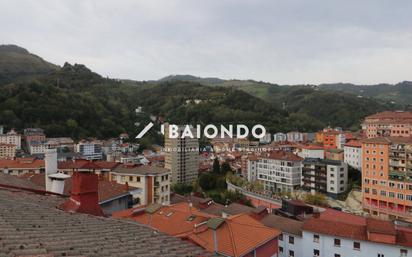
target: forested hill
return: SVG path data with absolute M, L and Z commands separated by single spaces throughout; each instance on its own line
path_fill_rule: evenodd
M 136 128 L 135 122 L 143 124 L 149 119 L 149 115 L 164 116 L 169 122 L 182 123 L 212 123 L 225 124 L 229 123 L 264 124 L 271 131 L 288 131 L 292 130 L 313 131 L 328 125 L 357 129 L 362 118 L 366 115 L 393 107 L 371 99 L 361 98 L 344 93 L 318 91 L 309 87 L 288 87 L 278 86 L 269 88 L 270 97 L 264 100 L 260 97 L 235 87 L 219 86 L 208 86 L 192 81 L 188 82 L 176 80 L 157 82 L 128 82 L 103 78 L 83 65 L 77 64 L 73 65 L 66 63 L 60 68 L 52 68 L 44 73 L 39 72 L 30 77 L 22 66 L 21 69 L 26 78 L 21 81 L 19 72 L 15 73 L 15 79 L 0 85 L 0 123 L 8 129 L 13 127 L 20 130 L 26 127 L 41 127 L 45 129 L 48 136 L 71 136 L 75 138 L 91 137 L 106 138 L 115 136 L 125 131 L 134 136 L 140 128 Z M 134 110 L 141 105 L 145 114 L 137 116 Z M 0 70 L 0 77 L 5 77 L 4 70 Z
M 43 75 L 47 74 L 58 69 L 58 66 L 52 64 L 33 54 L 29 53 L 26 49 L 19 47 L 15 45 L 0 45 L 0 85 L 5 83 L 19 80 L 30 79 L 36 76 Z

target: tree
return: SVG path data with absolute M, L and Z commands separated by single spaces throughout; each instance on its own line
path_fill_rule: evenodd
M 222 164 L 221 167 L 221 172 L 222 174 L 226 174 L 227 172 L 232 171 L 230 165 L 226 162 Z
M 199 179 L 199 184 L 202 189 L 206 191 L 213 189 L 217 188 L 216 187 L 217 178 L 215 174 L 207 173 L 203 174 L 202 174 Z
M 220 165 L 217 157 L 216 156 L 213 162 L 213 173 L 218 174 L 220 174 Z
M 319 193 L 312 194 L 307 194 L 305 197 L 305 201 L 306 203 L 321 206 L 325 206 L 327 205 L 327 201 L 325 195 L 324 195 L 320 193 Z

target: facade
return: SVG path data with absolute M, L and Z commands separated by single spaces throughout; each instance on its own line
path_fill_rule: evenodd
M 301 168 L 302 158 L 289 152 L 280 151 L 276 151 L 269 154 L 265 156 L 258 157 L 257 164 L 257 178 L 263 185 L 265 190 L 268 190 L 274 192 L 291 192 L 299 187 L 301 182 Z
M 138 189 L 132 192 L 135 205 L 164 204 L 170 204 L 170 189 L 171 185 L 170 180 L 171 176 L 171 172 L 166 169 L 154 166 L 118 165 L 110 174 L 110 180 L 122 184 L 126 184 Z
M 392 223 L 379 220 L 367 219 L 360 217 L 345 217 L 341 214 L 337 214 L 336 218 L 311 218 L 303 223 L 302 247 L 307 255 L 303 256 L 334 257 L 344 257 L 348 256 L 365 257 L 404 257 L 411 256 L 412 250 L 412 243 L 409 238 L 411 234 L 410 230 L 403 230 L 399 228 Z
M 257 167 L 258 159 L 256 156 L 252 155 L 247 158 L 247 176 L 246 176 L 248 181 L 251 182 L 256 181 L 257 179 Z
M 0 143 L 8 144 L 12 144 L 15 145 L 17 150 L 20 150 L 21 148 L 21 135 L 16 132 L 16 131 L 12 129 L 7 133 L 5 134 L 1 133 L 0 136 Z
M 364 210 L 374 216 L 379 216 L 382 218 L 396 219 L 394 218 L 405 219 L 412 218 L 412 138 L 404 137 L 375 137 L 362 141 L 362 176 L 363 206 Z
M 164 129 L 165 127 L 164 135 L 165 133 L 165 168 L 171 171 L 172 176 L 171 181 L 174 184 L 178 183 L 187 184 L 192 184 L 197 180 L 198 176 L 198 172 L 199 162 L 198 158 L 199 152 L 199 145 L 195 129 L 192 129 L 192 134 L 195 135 L 195 138 L 184 137 L 172 138 L 169 137 L 169 125 L 165 124 Z M 179 126 L 179 135 L 181 135 L 185 127 L 183 126 Z
M 346 137 L 344 133 L 341 128 L 331 128 L 329 127 L 322 130 L 323 131 L 318 131 L 315 136 L 315 141 L 318 143 L 322 143 L 325 149 L 334 149 L 338 148 L 339 149 L 343 149 L 343 147 L 346 141 Z
M 325 159 L 340 161 L 344 161 L 344 150 L 342 149 L 334 148 L 330 148 L 325 150 Z
M 410 137 L 412 132 L 411 133 L 412 125 L 412 111 L 387 111 L 371 115 L 366 117 L 362 125 L 362 128 L 365 132 L 367 138 L 384 137 L 390 136 L 395 137 Z
M 347 188 L 348 180 L 348 173 L 347 164 L 340 161 L 306 158 L 302 163 L 302 188 L 309 191 L 314 194 L 314 193 L 318 192 L 330 195 L 330 196 L 334 197 L 346 192 Z
M 287 141 L 290 142 L 301 142 L 305 141 L 305 135 L 303 133 L 299 132 L 288 132 L 287 135 Z
M 351 167 L 360 171 L 362 166 L 362 147 L 361 149 L 362 143 L 356 140 L 352 140 L 350 141 L 344 145 L 344 161 Z
M 306 145 L 308 146 L 304 146 L 300 149 L 302 150 L 298 152 L 297 155 L 303 158 L 315 158 L 324 159 L 324 154 L 325 156 L 324 149 L 322 146 L 310 145 Z
M 74 146 L 75 146 L 74 142 L 71 138 L 67 137 L 59 137 L 57 138 L 47 138 L 46 143 L 45 143 L 47 148 L 50 149 L 54 148 L 58 149 L 62 149 L 67 148 L 73 151 L 74 151 Z
M 93 140 L 95 141 L 87 141 L 83 140 L 76 144 L 76 152 L 80 153 L 85 159 L 90 160 L 101 160 L 103 156 L 102 147 L 103 145 L 101 141 Z
M 271 143 L 272 137 L 273 136 L 269 133 L 266 133 L 264 137 L 260 138 L 259 141 L 261 144 L 267 144 Z
M 276 142 L 286 142 L 287 140 L 287 135 L 285 133 L 277 132 L 279 133 L 275 133 L 273 136 L 273 141 Z
M 45 164 L 44 160 L 41 160 L 33 158 L 17 158 L 12 160 L 6 159 L 0 160 L 0 172 L 2 172 L 6 174 L 16 175 L 20 175 L 28 173 L 34 174 L 43 173 L 45 170 Z
M 12 144 L 2 143 L 0 143 L 0 159 L 13 159 L 15 157 L 16 153 L 16 145 Z
M 29 145 L 28 146 L 28 150 L 31 155 L 38 154 L 45 154 L 47 148 L 45 142 L 37 141 L 31 141 Z

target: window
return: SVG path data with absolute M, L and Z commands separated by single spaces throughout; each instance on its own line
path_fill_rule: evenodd
M 406 257 L 408 254 L 408 250 L 404 249 L 401 249 L 400 252 L 400 256 L 402 257 Z
M 378 253 L 377 256 L 378 257 L 385 257 L 384 254 L 382 254 Z
M 313 255 L 316 256 L 320 256 L 320 251 L 316 249 L 313 250 Z
M 294 237 L 293 236 L 289 236 L 289 244 L 294 244 Z
M 360 242 L 354 242 L 353 244 L 353 248 L 356 250 L 360 250 Z
M 283 234 L 280 234 L 278 238 L 280 240 L 278 241 L 283 241 Z
M 279 253 L 283 253 L 283 247 L 279 247 Z
M 339 254 L 334 254 L 334 257 L 341 257 L 341 255 Z
M 341 240 L 340 239 L 336 239 L 335 237 L 334 242 L 334 246 L 339 247 L 340 247 L 341 243 Z
M 289 253 L 289 257 L 294 257 L 295 255 L 294 256 L 294 251 L 290 250 Z
M 313 241 L 317 243 L 319 243 L 320 237 L 319 235 L 314 234 L 313 237 Z

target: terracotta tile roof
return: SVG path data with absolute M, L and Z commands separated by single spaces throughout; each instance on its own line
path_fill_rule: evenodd
M 284 151 L 274 151 L 270 153 L 269 154 L 269 155 L 265 157 L 260 157 L 262 158 L 279 160 L 294 161 L 301 161 L 304 159 L 290 152 Z
M 377 137 L 373 138 L 370 138 L 362 140 L 362 143 L 374 143 L 382 144 L 401 143 L 412 143 L 412 138 L 410 137 Z
M 271 228 L 265 226 L 251 217 L 247 214 L 239 214 L 222 220 L 224 221 L 216 227 L 217 247 L 217 253 L 228 256 L 243 256 L 251 252 L 258 247 L 280 235 L 281 231 Z M 189 235 L 188 238 L 192 240 L 212 253 L 216 248 L 213 234 L 214 232 L 212 228 L 202 229 L 202 227 L 208 226 L 205 224 L 199 227 L 199 230 Z
M 365 119 L 389 119 L 393 120 L 400 119 L 412 119 L 412 112 L 410 111 L 386 111 L 378 113 L 366 117 Z
M 134 189 L 133 187 L 126 187 L 125 185 L 119 184 L 113 181 L 99 180 L 98 188 L 99 202 L 104 202 L 116 198 L 120 197 L 126 194 L 130 191 Z M 37 186 L 35 187 L 40 189 L 45 190 L 45 174 L 43 173 L 41 174 L 22 174 L 19 178 L 27 181 Z M 72 182 L 71 178 L 65 179 L 65 185 L 63 195 L 70 195 L 71 188 L 72 186 Z
M 195 208 L 199 209 L 199 211 L 214 215 L 219 216 L 222 214 L 222 210 L 226 207 L 224 205 L 217 203 L 213 202 L 213 200 L 209 198 L 204 198 L 193 196 L 184 196 L 177 194 L 173 194 L 170 198 L 171 204 L 182 203 L 187 203 L 191 202 Z
M 14 160 L 8 160 L 4 159 L 0 160 L 0 168 L 5 169 L 3 168 L 16 169 L 41 169 L 45 167 L 44 160 L 42 160 L 31 158 L 18 158 Z
M 313 150 L 324 150 L 324 147 L 323 146 L 315 145 L 306 145 L 302 147 L 302 149 Z
M 118 256 L 167 256 L 171 257 L 190 256 L 209 256 L 210 254 L 196 245 L 171 237 L 142 225 L 125 221 L 75 213 L 67 213 L 55 208 L 63 199 L 57 196 L 43 196 L 21 191 L 0 189 L 0 229 L 1 239 L 0 256 L 97 256 L 101 257 Z
M 117 166 L 121 164 L 117 162 L 100 161 L 95 161 L 94 163 L 102 169 L 105 169 L 112 170 L 117 167 Z
M 19 178 L 19 177 L 13 175 L 5 174 L 1 172 L 0 173 L 0 185 L 6 185 L 16 187 L 26 188 L 31 189 L 44 190 L 44 187 L 42 187 L 38 185 L 37 184 L 27 180 Z
M 390 235 L 396 235 L 397 233 L 394 224 L 390 221 L 379 220 L 373 219 L 368 218 L 367 220 L 366 218 L 366 223 L 367 231 L 371 232 L 372 233 L 376 233 Z
M 366 226 L 345 223 L 344 226 L 342 222 L 325 220 L 317 218 L 310 218 L 303 225 L 302 229 L 305 230 L 317 233 L 336 236 L 346 238 L 357 240 L 363 240 L 363 241 L 367 240 Z
M 266 226 L 273 228 L 275 228 L 283 232 L 299 236 L 302 236 L 302 230 L 303 222 L 288 218 L 272 214 L 269 214 L 264 217 L 259 221 Z
M 164 168 L 150 165 L 129 166 L 127 166 L 129 165 L 119 165 L 112 171 L 116 173 L 129 174 L 138 174 L 142 175 L 157 174 L 167 173 L 170 172 L 169 170 Z
M 344 144 L 344 146 L 353 147 L 361 148 L 360 147 L 362 146 L 362 142 L 358 140 L 350 140 L 350 141 Z
M 99 166 L 94 162 L 88 160 L 80 159 L 76 159 L 78 160 L 74 160 L 58 162 L 58 169 L 67 169 L 72 170 L 81 169 L 92 170 L 101 169 L 101 167 Z
M 235 215 L 243 213 L 252 213 L 255 209 L 254 207 L 250 207 L 242 204 L 236 203 L 232 203 L 222 209 L 222 213 L 223 212 L 230 215 Z

